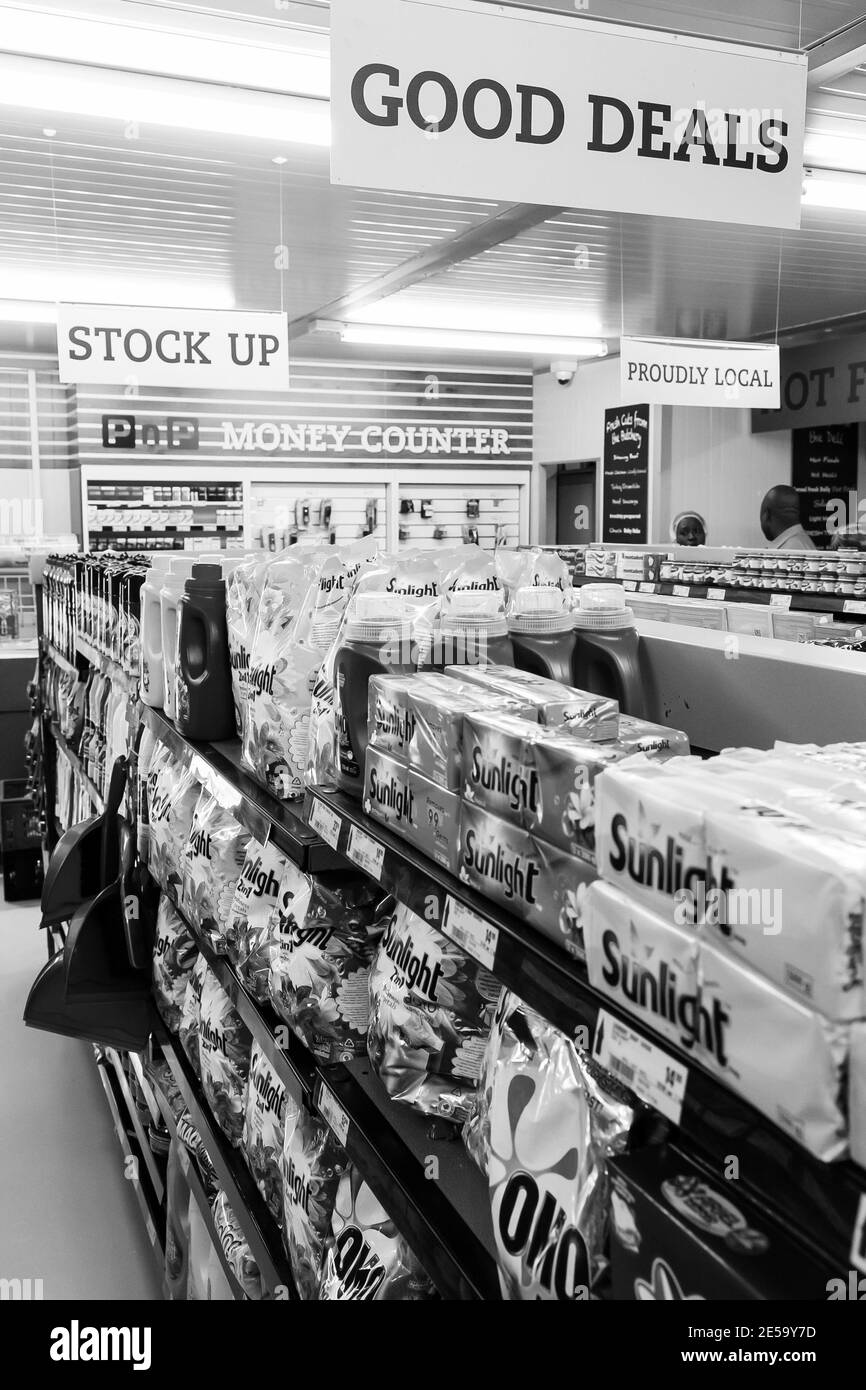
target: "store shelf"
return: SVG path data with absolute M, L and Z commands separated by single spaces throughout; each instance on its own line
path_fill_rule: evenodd
M 186 766 L 196 766 L 197 774 L 204 781 L 209 775 L 221 780 L 227 789 L 226 805 L 254 838 L 263 843 L 269 838 L 289 858 L 303 870 L 316 873 L 345 868 L 344 862 L 308 825 L 302 815 L 302 802 L 295 803 L 297 810 L 273 797 L 246 772 L 241 763 L 239 740 L 216 744 L 193 743 L 182 736 L 162 711 L 144 707 L 143 715 L 150 728 Z
M 748 587 L 677 583 L 669 581 L 641 581 L 628 579 L 619 581 L 627 591 L 641 594 L 725 602 L 744 603 L 774 608 L 786 611 L 830 614 L 842 620 L 866 619 L 866 597 L 858 598 L 801 591 L 786 592 Z M 589 576 L 579 576 L 574 580 L 576 586 L 599 581 Z
M 74 751 L 61 733 L 58 725 L 53 720 L 50 725 L 51 733 L 58 747 L 64 754 L 85 787 L 94 809 L 101 813 L 104 809 L 104 802 L 101 795 L 84 770 L 84 766 L 78 754 Z
M 280 1233 L 239 1151 L 233 1148 L 213 1117 L 198 1080 L 181 1046 L 160 1023 L 154 1034 L 215 1169 L 222 1189 L 245 1236 L 261 1273 L 263 1284 L 277 1298 L 297 1298 L 289 1263 L 283 1249 Z
M 176 1141 L 179 1161 L 185 1180 L 199 1211 L 236 1301 L 245 1301 L 246 1297 L 225 1256 L 214 1221 L 212 1208 L 195 1162 L 185 1144 L 177 1138 L 176 1122 L 169 1101 L 155 1083 L 151 1092 L 157 1111 L 168 1129 L 172 1139 Z
M 149 1139 L 143 1127 L 138 1110 L 130 1090 L 128 1078 L 124 1071 L 121 1057 L 114 1048 L 106 1048 L 105 1054 L 114 1069 L 118 1086 L 123 1097 L 127 1112 L 132 1122 L 138 1144 L 141 1149 L 152 1187 L 159 1203 L 163 1203 L 165 1192 L 163 1178 L 150 1145 Z
M 137 1141 L 128 1131 L 124 1100 L 114 1069 L 106 1056 L 97 1056 L 96 1064 L 124 1159 L 124 1178 L 131 1183 L 141 1212 L 147 1237 L 161 1270 L 164 1264 L 164 1213 L 147 1179 L 142 1176 L 146 1172 L 145 1157 Z
M 458 1128 L 446 1121 L 433 1121 L 390 1099 L 365 1059 L 346 1065 L 320 1066 L 271 1008 L 254 1000 L 227 959 L 216 955 L 196 930 L 191 928 L 202 953 L 291 1096 L 320 1112 L 333 1125 L 335 1116 L 341 1142 L 446 1299 L 499 1298 L 487 1183 L 462 1146 Z M 430 1181 L 430 1171 L 437 1172 L 436 1181 Z M 283 1048 L 276 1038 L 287 1038 Z
M 147 501 L 135 498 L 97 499 L 91 498 L 87 501 L 90 507 L 115 509 L 124 506 L 139 510 L 150 508 L 157 510 L 163 510 L 171 508 L 218 508 L 228 510 L 242 510 L 242 502 L 236 499 L 226 500 L 208 500 L 194 499 L 185 501 L 174 499 Z
M 335 848 L 351 862 L 358 863 L 358 831 L 378 848 L 379 871 L 376 876 L 382 887 L 489 965 L 495 975 L 529 1005 L 565 1033 L 595 1039 L 599 1008 L 622 1021 L 687 1070 L 688 1077 L 678 1129 L 720 1175 L 731 1153 L 738 1155 L 740 1166 L 739 1188 L 757 1205 L 771 1211 L 786 1228 L 833 1266 L 847 1269 L 861 1205 L 866 1203 L 866 1173 L 851 1162 L 828 1164 L 819 1162 L 748 1104 L 699 1067 L 687 1053 L 639 1026 L 635 1019 L 590 986 L 585 969 L 514 916 L 505 913 L 365 815 L 359 804 L 343 794 L 313 790 L 307 806 L 315 824 L 322 824 Z

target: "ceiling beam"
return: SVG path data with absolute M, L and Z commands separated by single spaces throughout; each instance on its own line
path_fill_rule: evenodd
M 810 88 L 817 88 L 849 72 L 866 60 L 866 18 L 862 18 L 808 48 L 808 84 Z
M 563 212 L 566 208 L 529 204 L 514 204 L 454 237 L 439 242 L 354 290 L 323 306 L 292 321 L 289 326 L 289 338 L 294 341 L 307 334 L 318 319 L 341 320 L 350 311 L 362 308 L 434 276 L 461 262 L 476 256 Z

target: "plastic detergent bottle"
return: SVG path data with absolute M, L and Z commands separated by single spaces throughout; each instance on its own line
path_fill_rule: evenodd
M 175 723 L 179 731 L 192 740 L 220 741 L 234 737 L 235 727 L 226 615 L 226 589 L 220 565 L 196 563 L 177 603 L 176 688 Z
M 164 682 L 164 696 L 163 709 L 167 716 L 173 720 L 176 714 L 175 671 L 177 640 L 177 604 L 183 592 L 185 583 L 197 561 L 196 556 L 180 556 L 172 558 L 169 571 L 164 577 L 160 593 L 161 638 Z
M 154 554 L 149 557 L 150 561 L 140 595 L 141 648 L 140 667 L 140 679 L 141 697 L 144 704 L 154 708 L 163 708 L 165 694 L 162 644 L 160 592 L 171 565 L 172 557 L 168 554 Z
M 373 674 L 399 674 L 414 671 L 412 609 L 403 596 L 376 591 L 367 591 L 355 595 L 347 615 L 343 634 L 334 662 L 338 755 L 336 772 L 338 785 L 344 790 L 361 798 L 367 745 L 368 681 Z
M 567 605 L 565 593 L 559 588 L 533 585 L 519 588 L 514 592 L 508 623 L 516 667 L 568 685 L 573 684 L 573 664 L 576 639 L 572 612 Z
M 449 665 L 478 665 L 490 663 L 511 666 L 515 665 L 511 639 L 502 606 L 502 591 L 474 592 L 468 589 L 451 593 L 443 603 L 440 628 L 433 643 L 430 661 L 424 663 L 429 669 L 442 670 Z
M 626 605 L 625 592 L 620 584 L 584 584 L 579 590 L 579 604 L 573 611 L 575 641 L 571 684 L 583 690 L 617 699 L 621 712 L 643 719 L 645 706 L 639 661 L 639 637 L 632 612 Z

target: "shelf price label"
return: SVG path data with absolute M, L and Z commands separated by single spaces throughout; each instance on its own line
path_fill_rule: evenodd
M 713 601 L 725 601 L 725 589 L 716 587 L 708 587 L 707 592 L 707 599 Z
M 350 831 L 347 848 L 347 857 L 358 866 L 361 870 L 380 881 L 386 848 L 357 826 L 353 826 Z
M 686 598 L 690 597 L 690 589 L 689 585 L 675 584 L 672 587 L 672 592 L 673 596 Z
M 642 1100 L 656 1109 L 675 1124 L 679 1124 L 689 1069 L 626 1024 L 600 1008 L 597 1021 L 593 1052 L 594 1058 L 627 1085 Z
M 654 582 L 648 581 L 641 581 L 638 585 L 638 591 L 641 593 L 656 594 L 657 586 Z
M 442 930 L 469 954 L 489 970 L 493 971 L 499 936 L 498 928 L 486 921 L 464 904 L 449 896 L 446 902 Z
M 857 614 L 862 615 L 866 614 L 866 598 L 862 599 L 845 599 L 842 606 L 843 613 L 848 614 Z
M 313 799 L 309 820 L 310 827 L 333 849 L 337 850 L 342 824 L 342 820 L 339 814 L 333 811 L 318 799 Z
M 350 1120 L 348 1115 L 334 1094 L 324 1083 L 320 1081 L 317 1099 L 317 1108 L 338 1139 L 341 1145 L 345 1147 L 348 1135 Z
M 781 594 L 778 593 L 770 595 L 770 608 L 773 609 L 786 611 L 790 609 L 792 597 L 791 594 Z

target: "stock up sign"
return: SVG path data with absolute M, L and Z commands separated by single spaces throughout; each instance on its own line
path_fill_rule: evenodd
M 799 227 L 807 70 L 804 56 L 549 14 L 501 9 L 455 0 L 331 0 L 332 96 L 331 182 L 386 189 L 791 228 Z
M 288 318 L 282 313 L 254 313 L 192 309 L 62 304 L 58 306 L 58 349 L 60 381 L 75 384 L 106 384 L 248 390 L 284 390 L 289 386 Z

